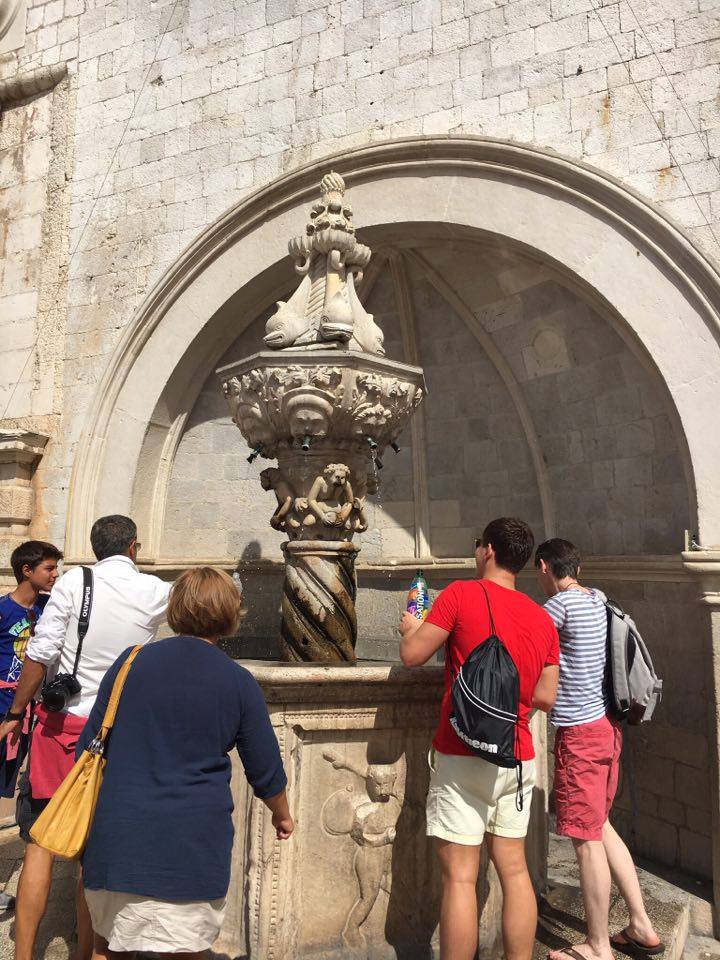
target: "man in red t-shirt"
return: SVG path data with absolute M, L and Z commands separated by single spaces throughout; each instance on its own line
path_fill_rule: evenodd
M 442 960 L 473 960 L 478 942 L 478 917 L 476 889 L 483 839 L 499 876 L 504 895 L 503 922 L 504 953 L 507 960 L 531 960 L 537 921 L 536 899 L 526 864 L 524 849 L 535 777 L 534 748 L 528 720 L 533 709 L 550 710 L 554 704 L 558 684 L 559 639 L 549 614 L 515 587 L 516 576 L 531 556 L 535 540 L 527 524 L 514 518 L 492 520 L 476 543 L 476 561 L 479 580 L 454 582 L 441 592 L 424 624 L 407 613 L 402 617 L 400 655 L 405 666 L 422 666 L 445 644 L 445 685 L 440 720 L 431 751 L 431 777 L 427 803 L 427 834 L 435 838 L 444 882 L 440 923 L 440 945 Z M 517 803 L 518 784 L 515 769 L 501 768 L 476 755 L 460 740 L 450 724 L 452 682 L 471 651 L 492 634 L 488 604 L 496 630 L 517 667 L 520 683 L 518 759 L 522 761 L 523 805 Z

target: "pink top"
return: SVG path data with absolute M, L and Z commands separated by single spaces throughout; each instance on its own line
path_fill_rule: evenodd
M 75 747 L 86 722 L 86 718 L 62 712 L 48 712 L 41 703 L 34 708 L 37 720 L 31 743 L 30 781 L 33 799 L 44 799 L 52 797 L 75 763 Z

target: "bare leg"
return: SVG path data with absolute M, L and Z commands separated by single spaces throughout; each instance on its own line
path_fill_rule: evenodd
M 532 957 L 537 925 L 537 901 L 528 870 L 525 855 L 525 838 L 508 838 L 487 834 L 486 839 L 491 860 L 497 870 L 503 894 L 503 906 L 502 929 L 505 960 L 528 960 Z
M 27 843 L 23 863 L 19 880 L 15 914 L 15 960 L 32 960 L 33 952 L 38 929 L 45 912 L 50 891 L 54 858 L 52 854 L 33 843 Z
M 343 944 L 351 948 L 360 948 L 364 946 L 365 940 L 361 927 L 371 912 L 379 893 L 382 880 L 385 870 L 387 853 L 385 847 L 376 848 L 360 847 L 356 853 L 354 865 L 359 887 L 359 896 L 351 910 L 342 933 Z
M 442 877 L 442 899 L 440 921 L 440 949 L 442 960 L 474 960 L 478 942 L 478 912 L 476 887 L 480 861 L 480 846 L 465 846 L 436 838 L 435 843 L 441 867 Z
M 631 937 L 648 946 L 656 946 L 660 941 L 647 914 L 636 870 L 630 853 L 626 845 L 608 820 L 603 827 L 602 841 L 613 880 L 618 888 L 627 906 L 630 919 L 628 930 Z
M 611 885 L 611 876 L 602 840 L 580 840 L 572 838 L 580 870 L 580 881 L 586 916 L 587 930 L 587 939 L 572 948 L 589 960 L 614 960 L 609 939 L 608 920 Z M 563 956 L 562 951 L 553 951 L 550 955 L 551 960 L 557 960 Z
M 106 940 L 98 935 L 94 935 L 94 942 L 92 954 L 92 960 L 129 960 L 135 956 L 133 952 L 127 952 L 111 951 Z
M 77 942 L 76 960 L 91 960 L 94 947 L 94 937 L 90 915 L 84 893 L 81 870 L 79 870 L 76 892 Z

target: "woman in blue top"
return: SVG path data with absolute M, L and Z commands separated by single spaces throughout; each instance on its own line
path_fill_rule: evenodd
M 83 861 L 84 886 L 95 934 L 95 958 L 108 958 L 108 953 L 143 952 L 198 955 L 213 944 L 222 925 L 233 838 L 230 752 L 237 747 L 253 791 L 271 809 L 278 839 L 288 839 L 294 828 L 286 796 L 286 776 L 261 689 L 251 674 L 215 646 L 220 637 L 235 633 L 240 617 L 240 596 L 230 576 L 207 566 L 183 573 L 171 590 L 167 620 L 178 636 L 152 643 L 142 650 L 130 669 L 108 744 L 104 780 Z M 131 650 L 124 652 L 106 675 L 78 747 L 78 756 L 98 733 L 117 673 Z

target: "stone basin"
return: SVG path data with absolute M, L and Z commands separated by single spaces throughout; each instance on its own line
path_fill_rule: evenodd
M 284 351 L 281 358 L 276 351 L 262 351 L 217 370 L 234 421 L 249 444 L 262 458 L 277 459 L 282 469 L 291 468 L 298 460 L 308 462 L 330 452 L 368 464 L 374 451 L 378 457 L 388 444 L 395 442 L 424 396 L 424 376 L 421 368 L 372 354 L 327 349 L 311 351 Z
M 358 665 L 284 664 L 244 661 L 263 689 L 288 775 L 288 793 L 298 829 L 288 842 L 277 842 L 266 808 L 253 797 L 237 764 L 233 779 L 236 836 L 226 922 L 214 950 L 228 956 L 283 960 L 427 960 L 439 956 L 437 937 L 440 884 L 433 844 L 425 835 L 425 800 L 429 778 L 428 751 L 437 722 L 443 687 L 443 667 L 436 665 L 412 669 L 382 662 Z M 547 799 L 544 726 L 536 716 L 532 726 L 540 760 L 528 844 L 529 869 L 539 891 L 545 883 Z M 484 864 L 479 881 L 481 955 L 496 956 L 500 948 L 501 896 L 495 870 Z

